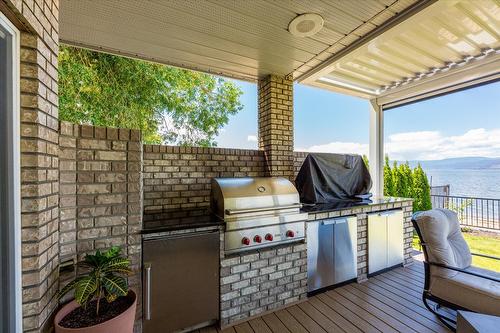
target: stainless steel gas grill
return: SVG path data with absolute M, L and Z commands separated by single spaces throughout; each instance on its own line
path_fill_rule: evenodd
M 212 180 L 211 206 L 212 212 L 224 220 L 225 224 L 225 253 L 232 253 L 277 245 L 285 243 L 300 241 L 305 238 L 305 224 L 308 214 L 299 212 L 301 207 L 298 191 L 288 179 L 277 177 L 258 177 L 254 178 L 216 178 Z

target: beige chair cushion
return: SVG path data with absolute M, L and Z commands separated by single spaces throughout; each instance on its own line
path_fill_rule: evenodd
M 445 209 L 435 209 L 420 213 L 415 219 L 420 230 L 423 240 L 427 245 L 426 249 L 429 261 L 469 271 L 496 278 L 500 278 L 500 273 L 470 266 L 472 258 L 468 245 L 462 235 L 457 215 L 455 212 Z M 500 316 L 500 283 L 452 270 L 431 266 L 431 274 L 429 290 L 431 294 L 444 300 L 476 312 Z
M 471 266 L 470 266 L 464 270 L 466 270 L 466 271 L 479 274 L 497 279 L 499 279 L 500 281 L 500 272 L 489 270 L 477 267 Z
M 457 215 L 455 212 L 445 209 L 434 209 L 420 213 L 415 219 L 422 235 L 423 240 L 427 245 L 428 261 L 462 269 L 469 267 L 472 259 L 468 245 L 462 235 Z
M 452 303 L 476 312 L 498 316 L 500 316 L 500 283 L 459 272 L 450 277 L 436 276 L 434 275 L 431 279 L 429 291 L 433 295 Z M 496 276 L 498 277 L 498 273 L 471 267 L 471 270 L 482 274 Z

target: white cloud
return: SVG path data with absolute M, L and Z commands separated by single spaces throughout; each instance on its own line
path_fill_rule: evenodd
M 403 160 L 411 159 L 426 160 L 431 160 L 458 157 L 472 156 L 485 157 L 500 157 L 500 129 L 487 130 L 483 128 L 470 130 L 460 135 L 445 137 L 439 131 L 425 132 L 414 132 L 397 134 L 389 136 L 385 146 L 386 151 L 392 159 Z
M 319 152 L 333 153 L 348 154 L 353 154 L 368 155 L 369 145 L 360 143 L 348 142 L 332 142 L 327 144 L 319 145 L 315 145 L 308 148 L 297 148 L 296 151 Z
M 394 160 L 432 160 L 457 157 L 468 157 L 472 156 L 489 157 L 500 157 L 500 128 L 488 130 L 482 128 L 470 130 L 460 135 L 452 136 L 444 136 L 438 131 L 422 131 L 398 133 L 391 135 L 386 139 L 385 148 L 385 152 Z M 368 154 L 368 144 L 349 142 L 331 142 L 331 143 L 320 145 L 316 145 L 303 149 L 298 148 L 297 150 L 315 152 L 347 153 Z
M 248 135 L 247 137 L 247 141 L 250 142 L 257 142 L 258 140 L 256 135 Z

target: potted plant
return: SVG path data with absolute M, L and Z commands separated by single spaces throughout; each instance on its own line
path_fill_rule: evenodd
M 77 332 L 88 333 L 108 333 L 112 332 L 133 333 L 137 299 L 136 294 L 128 288 L 128 284 L 125 275 L 131 274 L 130 261 L 120 255 L 121 249 L 117 247 L 113 247 L 102 254 L 99 250 L 93 255 L 87 254 L 81 265 L 89 269 L 88 273 L 77 278 L 64 287 L 59 293 L 59 298 L 74 289 L 74 300 L 64 306 L 55 316 L 55 333 L 73 333 Z

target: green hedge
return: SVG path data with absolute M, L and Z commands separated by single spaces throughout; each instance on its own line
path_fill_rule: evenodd
M 408 162 L 398 165 L 398 163 L 394 162 L 391 168 L 388 157 L 386 155 L 384 167 L 384 195 L 389 196 L 412 198 L 414 199 L 413 206 L 413 211 L 417 211 L 428 210 L 432 208 L 430 189 L 430 185 L 426 174 L 420 165 L 412 169 Z
M 412 169 L 408 162 L 401 164 L 394 162 L 392 168 L 390 165 L 388 156 L 385 157 L 384 172 L 384 195 L 388 196 L 410 198 L 414 198 L 413 207 L 413 212 L 432 209 L 430 190 L 430 185 L 426 174 L 420 165 Z M 368 168 L 369 164 L 367 156 L 363 155 L 363 160 Z

